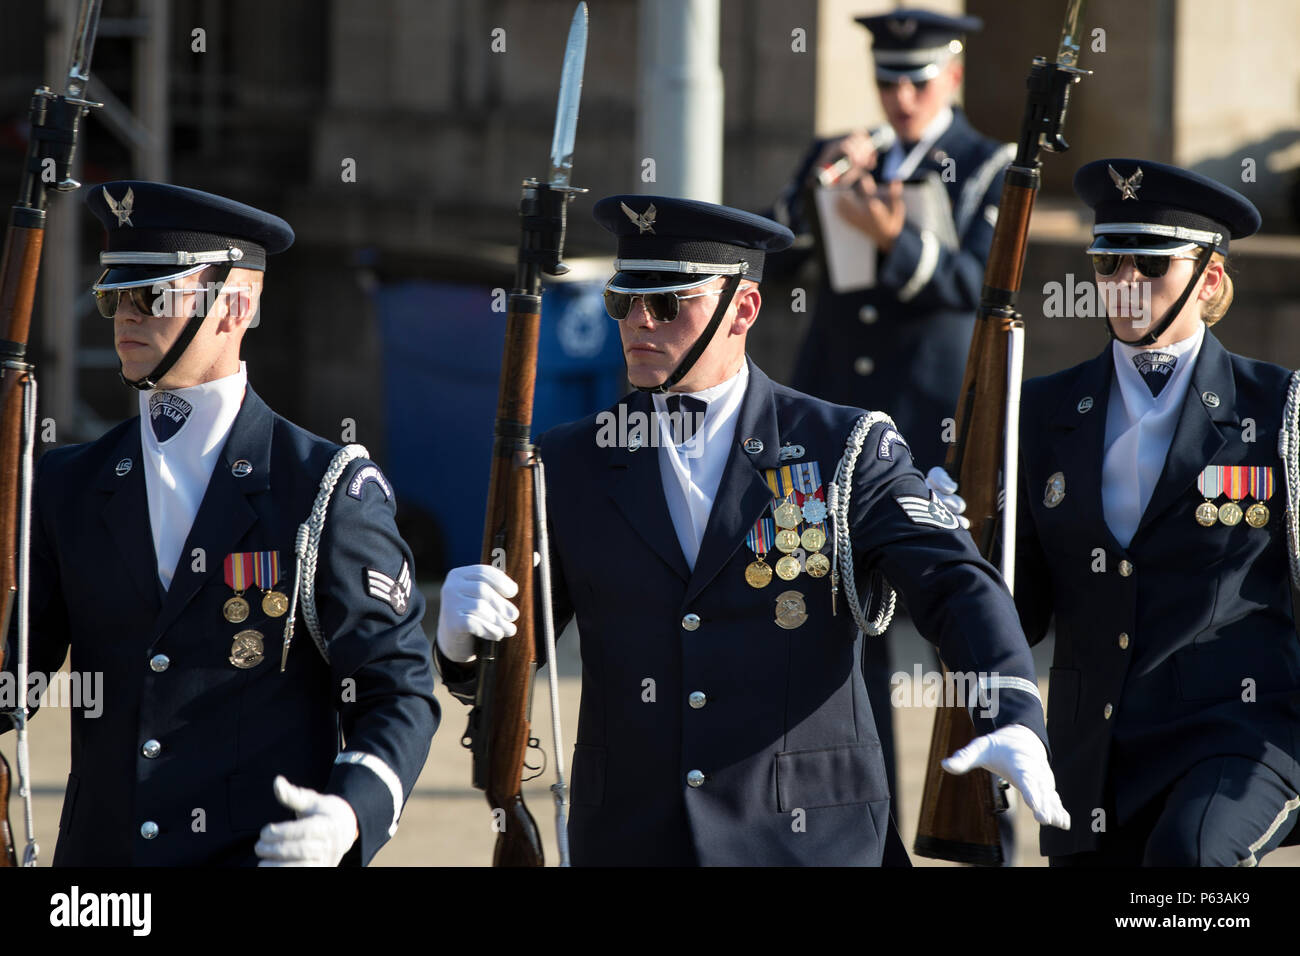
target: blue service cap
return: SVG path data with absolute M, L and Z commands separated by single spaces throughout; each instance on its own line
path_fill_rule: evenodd
M 795 238 L 788 228 L 767 218 L 733 208 L 699 201 L 662 196 L 617 195 L 601 199 L 594 205 L 593 216 L 599 224 L 617 237 L 616 274 L 609 284 L 612 290 L 632 293 L 677 291 L 698 286 L 719 276 L 736 274 L 756 282 L 761 280 L 766 253 L 788 248 Z
M 878 80 L 895 81 L 904 78 L 917 82 L 931 80 L 952 57 L 962 51 L 964 35 L 982 30 L 983 20 L 973 16 L 952 16 L 924 9 L 897 9 L 887 13 L 855 17 L 855 21 L 870 31 L 873 36 L 872 52 Z
M 295 237 L 292 228 L 281 218 L 236 201 L 194 189 L 152 181 L 115 181 L 88 188 L 86 204 L 107 230 L 107 249 L 99 258 L 106 270 L 94 284 L 95 291 L 149 284 L 184 277 L 216 263 L 263 272 L 267 256 L 290 248 Z
M 1255 206 L 1240 193 L 1196 172 L 1149 160 L 1118 158 L 1097 160 L 1080 167 L 1074 178 L 1075 193 L 1095 211 L 1094 239 L 1088 253 L 1121 251 L 1128 254 L 1174 255 L 1209 246 L 1226 255 L 1230 239 L 1244 238 L 1260 230 L 1261 217 Z

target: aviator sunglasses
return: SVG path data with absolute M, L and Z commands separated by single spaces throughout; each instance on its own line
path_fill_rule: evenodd
M 1167 274 L 1171 260 L 1176 259 L 1196 260 L 1197 256 L 1187 255 L 1169 255 L 1135 254 L 1131 256 L 1137 271 L 1147 278 L 1158 279 Z M 1091 258 L 1096 275 L 1108 277 L 1117 273 L 1126 254 L 1116 253 L 1092 253 Z
M 655 322 L 671 322 L 679 315 L 679 304 L 682 300 L 723 294 L 723 289 L 685 295 L 675 292 L 634 293 L 618 292 L 606 287 L 603 295 L 606 310 L 612 319 L 621 321 L 627 317 L 631 310 L 633 301 L 638 298 L 642 299 L 645 310 Z
M 175 302 L 176 296 L 192 293 L 203 293 L 209 290 L 202 287 L 188 288 L 168 288 L 162 292 L 156 292 L 151 284 L 117 289 L 92 290 L 99 313 L 105 318 L 114 318 L 120 303 L 122 293 L 127 293 L 136 311 L 145 316 L 154 314 L 154 304 L 161 298 L 164 303 Z

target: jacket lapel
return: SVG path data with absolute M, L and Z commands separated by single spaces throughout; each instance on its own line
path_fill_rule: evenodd
M 1196 362 L 1162 472 L 1139 524 L 1135 537 L 1183 494 L 1201 472 L 1225 446 L 1232 432 L 1221 432 L 1219 425 L 1239 425 L 1236 409 L 1235 384 L 1229 353 L 1207 329 Z M 1212 395 L 1213 405 L 1207 404 L 1206 398 Z
M 621 443 L 610 449 L 609 462 L 611 477 L 608 493 L 629 524 L 672 569 L 685 581 L 690 575 L 668 508 L 662 484 L 657 448 L 653 442 L 653 430 L 657 428 L 652 399 L 647 393 L 637 392 L 621 404 L 626 410 L 629 431 L 637 423 L 637 412 L 646 424 L 639 448 L 621 447 Z M 614 410 L 616 416 L 620 410 L 617 406 Z
M 211 577 L 223 575 L 224 560 L 256 520 L 256 512 L 247 499 L 249 495 L 267 491 L 270 486 L 270 460 L 273 414 L 251 387 L 247 387 L 240 410 L 235 419 L 223 450 L 218 459 L 182 552 L 155 629 L 155 640 L 163 634 Z M 253 468 L 245 477 L 236 477 L 232 466 L 241 460 L 248 462 Z M 205 559 L 202 571 L 195 571 L 192 556 L 195 548 L 203 549 Z
M 103 466 L 96 484 L 97 490 L 107 494 L 102 513 L 105 523 L 131 578 L 150 605 L 156 608 L 160 603 L 158 574 L 149 515 L 139 422 L 135 420 L 125 431 Z M 129 470 L 119 476 L 118 464 L 130 462 Z
M 1105 522 L 1102 498 L 1102 468 L 1105 451 L 1105 429 L 1113 371 L 1112 346 L 1108 345 L 1097 357 L 1083 366 L 1072 387 L 1067 388 L 1053 415 L 1055 465 L 1053 472 L 1059 471 L 1065 476 L 1066 504 L 1073 497 L 1080 527 L 1104 529 L 1108 546 L 1115 551 L 1123 551 Z M 1029 495 L 1042 494 L 1042 489 L 1028 488 Z
M 689 581 L 686 599 L 688 604 L 709 584 L 745 540 L 751 528 L 772 499 L 772 493 L 763 476 L 763 470 L 779 466 L 780 437 L 771 380 L 747 358 L 749 373 L 747 389 L 739 411 L 737 424 L 724 472 L 719 484 L 694 570 Z M 743 446 L 750 438 L 762 442 L 762 450 L 754 454 L 747 452 Z

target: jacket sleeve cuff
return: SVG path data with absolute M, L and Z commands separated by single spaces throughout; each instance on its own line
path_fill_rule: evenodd
M 466 663 L 458 663 L 445 656 L 435 643 L 434 656 L 438 673 L 450 693 L 463 703 L 472 704 L 476 696 L 477 672 L 477 663 L 473 661 Z
M 374 755 L 358 751 L 345 751 L 336 756 L 327 791 L 346 800 L 356 814 L 359 836 L 352 850 L 357 852 L 356 862 L 360 865 L 368 865 L 380 848 L 395 834 L 404 800 L 400 779 L 388 764 Z M 345 863 L 352 862 L 345 856 Z
M 878 280 L 882 286 L 896 290 L 897 297 L 900 302 L 909 302 L 929 283 L 935 272 L 939 261 L 940 245 L 938 238 L 928 231 L 922 230 L 910 222 L 905 222 L 902 230 L 895 240 L 892 248 L 881 264 Z
M 1041 739 L 1050 754 L 1046 730 L 1042 698 L 1035 682 L 1022 677 L 990 675 L 980 677 L 978 702 L 968 708 L 977 734 L 985 734 L 1002 727 L 1018 724 L 1028 727 Z

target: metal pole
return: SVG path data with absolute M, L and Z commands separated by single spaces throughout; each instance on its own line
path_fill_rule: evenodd
M 78 192 L 68 195 L 56 194 L 47 207 L 47 224 L 39 278 L 44 361 L 37 361 L 37 373 L 42 380 L 40 418 L 53 418 L 56 426 L 55 437 L 62 442 L 81 440 L 75 420 L 75 407 L 79 310 L 76 303 L 78 252 L 82 195 Z M 46 18 L 51 27 L 46 35 L 44 82 L 53 89 L 63 89 L 77 5 L 69 0 L 46 0 Z M 85 143 L 78 150 L 71 175 L 79 180 Z
M 637 179 L 640 191 L 715 202 L 722 201 L 723 111 L 723 78 L 719 63 L 720 12 L 719 0 L 639 0 Z

